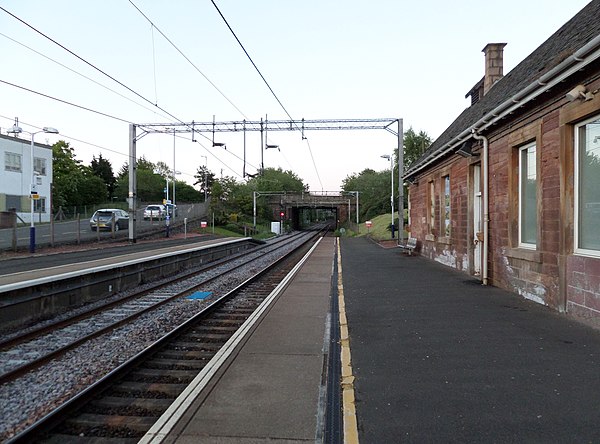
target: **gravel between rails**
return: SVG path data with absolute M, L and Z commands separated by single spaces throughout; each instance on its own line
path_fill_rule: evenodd
M 0 441 L 7 440 L 51 411 L 97 380 L 153 343 L 161 337 L 191 317 L 217 297 L 229 291 L 275 260 L 272 255 L 261 252 L 254 261 L 245 266 L 237 267 L 227 264 L 234 271 L 212 282 L 201 291 L 212 292 L 211 298 L 201 300 L 178 299 L 140 317 L 133 323 L 119 328 L 97 338 L 13 382 L 0 385 Z M 278 259 L 300 243 L 299 239 L 276 254 Z

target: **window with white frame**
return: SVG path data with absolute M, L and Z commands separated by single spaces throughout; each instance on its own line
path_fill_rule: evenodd
M 579 253 L 600 256 L 600 230 L 598 226 L 600 219 L 600 116 L 597 116 L 576 126 L 575 131 L 575 242 L 575 251 Z
M 34 200 L 33 199 L 34 207 L 34 212 L 37 213 L 45 213 L 46 211 L 46 198 L 42 197 L 39 198 Z
M 14 153 L 10 152 L 5 152 L 5 171 L 22 172 L 22 158 L 21 154 Z
M 524 146 L 519 149 L 519 246 L 527 248 L 536 248 L 537 242 L 537 176 L 536 147 L 535 142 Z
M 443 179 L 444 181 L 444 214 L 443 225 L 442 229 L 445 237 L 450 237 L 451 233 L 451 207 L 450 184 L 450 177 L 445 175 Z
M 41 158 L 35 157 L 34 160 L 34 172 L 38 174 L 38 175 L 45 176 L 46 174 L 46 160 L 45 158 Z

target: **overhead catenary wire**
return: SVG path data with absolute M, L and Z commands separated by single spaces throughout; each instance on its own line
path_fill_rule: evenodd
M 0 9 L 32 30 L 67 52 L 103 75 L 107 77 L 124 88 L 148 103 L 155 106 L 170 117 L 181 123 L 185 124 L 186 123 L 163 108 L 156 104 L 133 89 L 85 59 L 36 28 L 17 16 L 13 14 L 0 5 Z
M 230 25 L 225 17 L 216 4 L 214 0 L 210 0 L 224 22 L 252 65 L 255 69 L 267 87 L 282 109 L 292 122 L 294 122 L 294 120 L 274 91 L 247 51 L 242 43 Z M 322 189 L 323 187 L 317 168 L 310 144 L 309 144 L 307 138 L 307 145 L 317 177 Z M 294 124 L 299 131 L 300 129 L 295 122 Z
M 123 122 L 129 124 L 134 124 L 131 121 L 118 117 L 99 111 L 80 105 L 42 93 L 10 82 L 0 79 L 0 83 L 4 83 L 5 84 L 28 92 L 65 104 L 90 112 L 109 118 Z
M 26 45 L 0 32 L 0 35 L 46 59 L 50 61 L 95 84 L 117 95 L 126 100 L 147 110 L 160 115 L 155 108 L 151 108 L 143 104 L 139 103 L 134 100 L 107 86 L 69 67 Z M 165 116 L 161 116 L 165 118 Z
M 0 9 L 32 30 L 67 52 L 94 69 L 134 94 L 146 102 L 154 106 L 170 117 L 183 125 L 188 126 L 184 121 L 156 104 L 133 89 L 77 54 L 25 21 L 9 11 L 0 5 Z M 61 99 L 6 81 L 0 79 L 0 82 L 49 99 L 53 100 L 84 110 L 129 124 L 135 124 L 134 122 L 99 111 Z M 243 177 L 239 173 L 220 159 L 212 154 L 217 160 L 239 177 Z M 207 136 L 201 134 L 201 136 L 209 140 Z M 196 141 L 198 143 L 206 149 L 200 142 Z
M 194 63 L 187 57 L 179 47 L 172 42 L 170 38 L 165 35 L 133 2 L 132 0 L 128 0 L 134 8 L 151 24 L 153 28 L 157 30 L 174 49 L 200 74 L 201 74 L 208 83 L 226 100 L 245 118 L 248 119 L 244 113 L 217 87 L 215 83 L 210 80 Z

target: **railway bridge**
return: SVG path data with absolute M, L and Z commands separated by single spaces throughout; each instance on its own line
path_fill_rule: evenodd
M 334 220 L 336 229 L 343 225 L 358 224 L 358 192 L 325 192 L 254 192 L 254 211 L 256 217 L 256 206 L 257 200 L 264 198 L 273 212 L 273 220 L 289 221 L 292 229 L 300 229 L 318 221 Z

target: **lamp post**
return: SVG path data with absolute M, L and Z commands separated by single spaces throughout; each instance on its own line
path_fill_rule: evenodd
M 34 202 L 38 195 L 36 189 L 34 158 L 34 136 L 39 133 L 44 133 L 57 134 L 60 132 L 56 129 L 51 127 L 44 127 L 41 131 L 28 132 L 31 137 L 30 150 L 31 172 L 30 199 L 31 197 L 30 216 L 31 217 L 30 224 L 30 242 L 29 249 L 30 253 L 35 253 L 35 247 L 36 239 L 35 241 Z M 16 122 L 11 129 L 6 132 L 9 134 L 18 134 L 24 132 Z
M 395 236 L 394 215 L 394 182 L 393 178 L 394 174 L 393 161 L 393 155 L 390 155 L 392 156 L 385 154 L 387 155 L 382 155 L 379 157 L 386 159 L 390 161 L 391 175 L 391 213 L 392 211 L 391 220 L 391 230 L 392 240 Z

